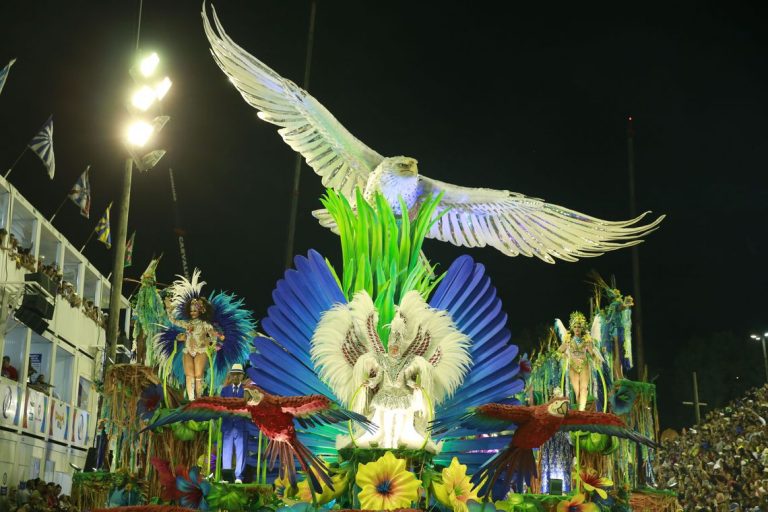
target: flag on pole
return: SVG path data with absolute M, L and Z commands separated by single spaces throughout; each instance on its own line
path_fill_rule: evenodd
M 52 114 L 43 126 L 40 131 L 30 142 L 28 147 L 33 150 L 47 167 L 50 179 L 54 179 L 55 167 L 55 163 L 52 138 L 53 132 Z
M 132 255 L 134 246 L 134 242 L 136 231 L 134 231 L 126 245 L 125 253 L 124 268 L 129 268 L 132 264 Z
M 97 239 L 102 242 L 106 245 L 107 249 L 111 249 L 111 241 L 110 218 L 110 210 L 113 203 L 110 203 L 105 212 L 99 221 L 95 229 L 97 235 Z
M 89 173 L 90 165 L 88 165 L 85 171 L 81 175 L 71 189 L 68 196 L 80 209 L 81 215 L 88 219 L 91 202 L 91 192 L 89 180 Z
M 0 94 L 2 91 L 4 86 L 10 70 L 11 66 L 15 63 L 16 59 L 11 59 L 7 65 L 0 72 Z

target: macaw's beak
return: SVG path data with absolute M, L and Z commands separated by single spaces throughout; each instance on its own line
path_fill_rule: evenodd
M 248 405 L 258 405 L 263 398 L 263 394 L 259 390 L 250 388 L 246 388 L 245 391 Z
M 566 415 L 569 408 L 569 403 L 567 402 L 562 402 L 558 407 L 557 409 L 558 413 L 564 416 Z

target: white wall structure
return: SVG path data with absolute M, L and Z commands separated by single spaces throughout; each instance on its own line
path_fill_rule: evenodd
M 99 397 L 94 383 L 102 378 L 105 330 L 94 316 L 95 307 L 107 311 L 109 300 L 109 283 L 105 277 L 15 189 L 4 178 L 0 179 L 0 233 L 4 233 L 0 245 L 0 353 L 10 358 L 11 365 L 19 372 L 17 381 L 0 376 L 0 479 L 10 487 L 17 487 L 20 481 L 36 477 L 61 484 L 65 493 L 69 493 L 73 471 L 69 463 L 85 468 L 87 449 L 94 443 Z M 19 264 L 19 249 L 29 249 L 35 261 L 47 265 L 55 264 L 83 304 L 74 304 L 59 293 L 55 294 L 53 317 L 43 332 L 36 332 L 15 317 L 15 310 L 21 304 L 25 289 L 25 275 L 32 271 Z M 31 379 L 42 373 L 45 381 L 53 386 L 34 389 L 28 383 L 33 365 L 37 373 Z M 128 301 L 123 297 L 121 306 L 127 319 L 130 313 Z M 18 242 L 18 248 L 11 247 L 11 233 Z

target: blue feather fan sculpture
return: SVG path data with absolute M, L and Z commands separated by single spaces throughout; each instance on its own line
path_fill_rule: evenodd
M 417 427 L 423 415 L 428 420 L 438 419 L 444 414 L 489 402 L 516 403 L 514 396 L 525 387 L 516 360 L 518 348 L 510 342 L 511 334 L 506 325 L 507 316 L 483 266 L 468 256 L 459 257 L 442 276 L 436 276 L 420 253 L 420 239 L 430 224 L 417 215 L 415 220 L 393 218 L 381 201 L 375 207 L 363 206 L 364 213 L 354 211 L 341 199 L 330 192 L 324 203 L 331 212 L 344 217 L 336 222 L 348 229 L 341 234 L 345 266 L 341 277 L 318 252 L 311 250 L 308 255 L 295 257 L 295 269 L 288 269 L 272 294 L 274 302 L 260 325 L 266 335 L 255 337 L 247 376 L 268 392 L 283 395 L 323 394 L 356 411 L 369 412 L 377 397 L 370 398 L 371 390 L 386 389 L 386 383 L 375 384 L 370 372 L 392 352 L 391 345 L 399 343 L 403 359 L 421 350 L 421 365 L 439 365 L 452 356 L 456 361 L 456 381 L 443 382 L 436 376 L 431 387 L 419 382 L 429 409 L 414 420 Z M 427 435 L 421 447 L 435 452 L 432 462 L 447 466 L 455 455 L 473 471 L 509 442 L 509 435 L 489 437 L 476 436 L 474 432 L 458 430 L 435 445 Z M 340 448 L 360 446 L 362 440 L 350 431 L 333 425 L 298 433 L 301 440 L 314 454 L 329 462 L 338 461 Z M 421 318 L 408 312 L 406 326 L 421 333 L 421 347 L 434 343 L 423 338 L 447 332 L 458 339 L 453 351 L 445 344 L 433 350 L 398 342 L 400 321 L 405 320 L 406 296 L 415 301 L 425 300 L 419 310 Z M 387 298 L 384 281 L 390 290 L 396 286 L 401 302 L 394 301 L 389 320 L 383 330 L 376 305 L 360 317 L 364 305 L 382 304 Z M 339 324 L 346 330 L 332 339 L 339 344 L 333 362 L 319 350 L 324 332 Z M 332 378 L 337 370 L 348 373 L 351 382 L 340 385 Z M 380 272 L 364 270 L 378 268 L 393 270 L 386 278 Z M 367 278 L 352 279 L 346 274 L 351 270 Z M 361 386 L 355 372 L 364 367 Z M 354 287 L 355 282 L 365 283 L 368 276 L 370 285 Z M 402 281 L 395 283 L 388 277 L 400 275 Z M 397 262 L 381 262 L 391 254 Z M 375 328 L 365 330 L 366 317 Z M 416 318 L 422 322 L 418 328 L 413 326 Z M 442 331 L 434 326 L 439 324 L 447 328 Z M 397 246 L 388 251 L 387 243 Z M 371 447 L 389 447 L 373 443 Z M 406 252 L 411 258 L 401 258 Z M 337 317 L 343 320 L 333 324 Z

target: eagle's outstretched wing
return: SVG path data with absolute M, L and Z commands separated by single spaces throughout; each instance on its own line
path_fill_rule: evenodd
M 308 93 L 291 81 L 284 78 L 236 44 L 225 32 L 212 7 L 215 30 L 211 25 L 204 8 L 202 14 L 205 31 L 215 60 L 248 103 L 259 111 L 258 116 L 263 120 L 281 127 L 278 132 L 286 143 L 305 158 L 306 162 L 321 178 L 324 186 L 337 190 L 354 202 L 354 187 L 364 189 L 368 176 L 384 158 L 357 139 L 321 104 Z
M 586 215 L 573 210 L 505 190 L 463 187 L 442 182 L 420 175 L 421 196 L 444 194 L 436 215 L 448 210 L 433 226 L 427 237 L 452 243 L 457 246 L 476 247 L 492 246 L 508 256 L 535 256 L 549 263 L 555 263 L 555 259 L 574 262 L 579 258 L 599 256 L 605 252 L 642 243 L 640 238 L 655 230 L 663 219 L 664 214 L 648 224 L 638 225 L 648 212 L 633 219 L 622 221 L 608 221 Z

